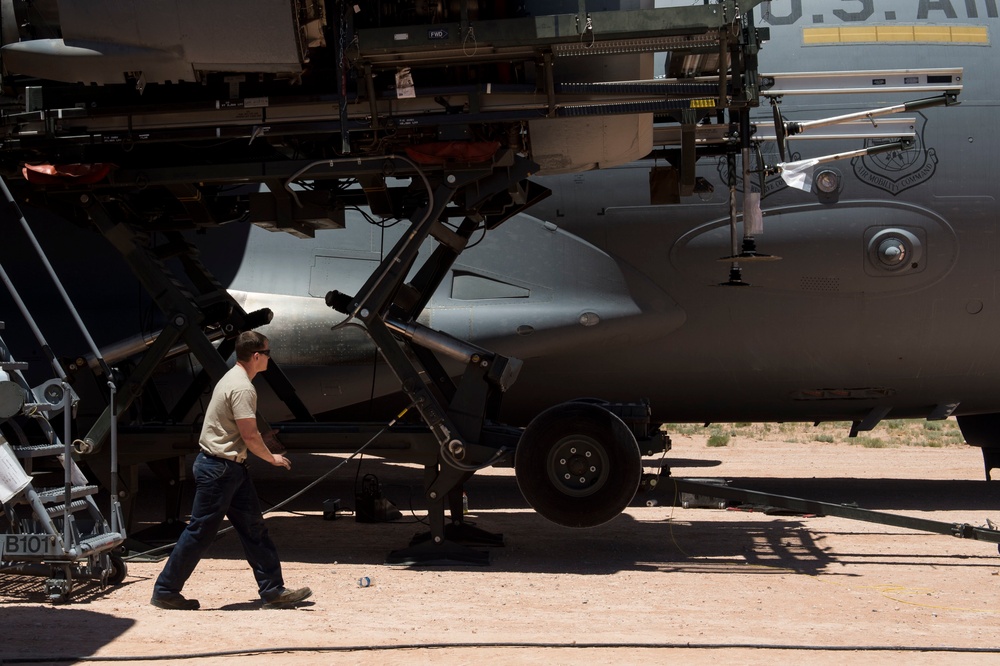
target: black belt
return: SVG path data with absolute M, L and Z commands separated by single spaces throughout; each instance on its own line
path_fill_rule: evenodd
M 211 458 L 244 466 L 247 466 L 247 457 L 241 462 L 222 456 L 218 456 L 208 453 L 201 448 L 200 453 L 205 456 Z

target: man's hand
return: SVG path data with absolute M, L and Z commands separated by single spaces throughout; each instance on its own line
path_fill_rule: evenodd
M 290 470 L 291 466 L 290 460 L 281 454 L 272 454 L 271 464 L 275 466 L 282 466 Z

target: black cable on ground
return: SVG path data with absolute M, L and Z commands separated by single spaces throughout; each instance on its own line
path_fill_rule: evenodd
M 752 643 L 564 643 L 544 642 L 540 643 L 520 642 L 457 642 L 451 643 L 333 646 L 318 646 L 314 647 L 298 646 L 216 651 L 182 654 L 107 656 L 64 656 L 0 657 L 0 664 L 24 664 L 31 663 L 152 661 L 211 658 L 246 655 L 306 652 L 353 652 L 437 649 L 522 648 L 529 649 L 641 649 L 656 650 L 667 649 L 728 650 L 739 649 L 832 652 L 890 652 L 959 653 L 1000 653 L 1000 647 L 990 648 L 947 646 L 919 646 L 839 645 L 834 646 Z

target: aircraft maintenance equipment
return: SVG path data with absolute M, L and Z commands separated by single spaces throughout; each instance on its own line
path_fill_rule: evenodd
M 477 470 L 513 459 L 518 483 L 537 512 L 565 526 L 588 527 L 609 520 L 629 504 L 641 482 L 640 452 L 660 452 L 667 446 L 654 424 L 622 420 L 632 407 L 584 400 L 553 406 L 521 430 L 499 424 L 500 401 L 518 377 L 521 362 L 430 328 L 420 314 L 477 231 L 488 232 L 550 193 L 527 178 L 538 173 L 568 173 L 623 164 L 648 156 L 657 140 L 666 141 L 678 196 L 693 193 L 698 156 L 722 153 L 729 159 L 733 248 L 730 284 L 739 284 L 735 158 L 741 154 L 746 173 L 754 145 L 750 115 L 774 81 L 759 75 L 756 57 L 769 31 L 754 27 L 753 11 L 763 0 L 721 0 L 682 7 L 595 11 L 586 0 L 500 4 L 463 0 L 454 3 L 272 2 L 177 0 L 175 21 L 163 21 L 161 5 L 137 0 L 62 0 L 57 25 L 37 21 L 0 50 L 12 99 L 0 120 L 0 170 L 32 204 L 61 212 L 98 229 L 124 258 L 163 314 L 163 330 L 129 371 L 124 386 L 82 440 L 96 462 L 108 455 L 102 446 L 119 414 L 138 414 L 126 431 L 131 441 L 158 437 L 153 448 L 131 447 L 126 464 L 125 502 L 135 495 L 138 462 L 153 461 L 174 489 L 183 476 L 183 454 L 194 449 L 195 424 L 186 421 L 207 383 L 221 378 L 239 332 L 270 322 L 271 311 L 246 312 L 201 262 L 182 232 L 247 222 L 300 237 L 344 227 L 344 209 L 366 205 L 374 217 L 410 220 L 412 224 L 356 293 L 342 294 L 325 284 L 326 304 L 345 317 L 331 322 L 335 329 L 357 328 L 373 342 L 424 423 L 389 428 L 378 454 L 423 465 L 431 535 L 390 556 L 389 562 L 455 561 L 485 563 L 488 557 L 457 542 L 496 542 L 463 524 L 462 486 Z M 297 441 L 361 443 L 377 424 L 317 423 L 276 362 L 265 376 L 296 420 L 275 426 L 291 447 Z M 195 356 L 202 374 L 171 407 L 160 401 L 151 380 L 160 363 L 183 351 Z M 652 53 L 670 51 L 669 78 L 653 78 Z M 141 346 L 130 339 L 116 349 L 123 367 Z M 654 131 L 654 121 L 673 129 L 672 139 Z M 791 135 L 779 115 L 775 132 Z M 221 35 L 212 27 L 223 22 L 230 28 Z M 76 371 L 89 368 L 82 354 Z
M 0 337 L 0 395 L 4 396 L 0 424 L 10 422 L 19 440 L 11 445 L 0 432 L 0 496 L 7 532 L 0 534 L 0 573 L 44 576 L 47 596 L 54 603 L 69 601 L 75 576 L 96 579 L 103 585 L 121 583 L 126 575 L 126 565 L 117 550 L 126 538 L 117 493 L 117 419 L 111 420 L 110 525 L 92 498 L 99 488 L 89 482 L 73 458 L 86 446 L 72 437 L 73 416 L 79 399 L 68 382 L 66 373 L 58 362 L 7 273 L 0 264 L 0 277 L 31 328 L 39 344 L 47 353 L 56 377 L 35 387 L 30 385 L 24 374 L 28 364 L 17 362 L 4 340 Z M 29 236 L 76 322 L 96 353 L 92 340 L 2 179 L 0 186 Z M 35 490 L 34 464 L 47 461 L 63 469 L 63 486 Z M 26 436 L 16 417 L 41 434 L 42 443 L 33 443 Z M 115 402 L 116 387 L 104 359 L 97 356 L 107 376 L 111 405 Z M 63 426 L 63 441 L 49 420 L 60 416 Z M 87 511 L 87 518 L 81 519 L 75 515 Z
M 501 395 L 515 382 L 521 361 L 469 345 L 425 326 L 416 318 L 477 229 L 492 229 L 548 193 L 526 179 L 540 170 L 556 173 L 626 163 L 650 151 L 654 113 L 692 128 L 719 113 L 740 113 L 759 103 L 755 58 L 763 36 L 748 15 L 760 0 L 660 9 L 589 11 L 585 2 L 565 2 L 565 13 L 531 17 L 471 1 L 443 8 L 446 19 L 360 4 L 357 16 L 345 2 L 326 3 L 328 14 L 294 0 L 292 17 L 264 21 L 243 2 L 198 3 L 192 0 L 178 4 L 180 27 L 163 25 L 148 3 L 130 3 L 129 23 L 112 35 L 114 2 L 61 3 L 58 31 L 35 25 L 35 33 L 3 47 L 7 86 L 20 86 L 25 106 L 3 115 L 0 160 L 31 202 L 74 212 L 97 227 L 125 258 L 163 312 L 167 325 L 129 375 L 126 388 L 82 440 L 99 453 L 113 414 L 125 412 L 145 389 L 156 367 L 182 342 L 202 364 L 204 379 L 161 418 L 184 417 L 207 380 L 221 376 L 236 333 L 269 321 L 269 313 L 247 314 L 201 265 L 179 230 L 212 227 L 238 218 L 299 236 L 342 226 L 345 206 L 367 204 L 375 215 L 412 219 L 412 227 L 356 295 L 328 294 L 327 303 L 349 317 L 336 326 L 360 326 L 374 342 L 426 424 L 424 432 L 410 437 L 398 455 L 424 465 L 432 538 L 392 557 L 396 561 L 442 558 L 485 562 L 484 556 L 445 542 L 445 502 L 452 508 L 452 528 L 461 527 L 461 484 L 478 469 L 510 458 L 521 431 L 496 424 Z M 583 465 L 570 455 L 562 478 L 546 468 L 549 453 L 521 451 L 517 471 L 522 487 L 555 483 L 558 505 L 538 504 L 539 511 L 570 525 L 597 524 L 620 512 L 639 486 L 635 432 L 601 404 L 572 403 L 552 409 L 527 432 L 559 430 L 561 439 L 583 437 L 596 464 Z M 699 83 L 652 79 L 651 56 L 657 50 L 690 55 L 712 53 L 723 64 L 712 81 Z M 224 15 L 235 35 L 257 34 L 263 24 L 273 31 L 266 50 L 250 55 L 229 37 L 203 34 Z M 281 435 L 294 440 L 294 431 L 324 432 L 287 386 L 277 388 L 298 417 Z M 177 257 L 192 287 L 181 287 L 164 262 Z M 418 250 L 430 238 L 438 245 L 418 269 Z M 692 134 L 681 139 L 686 158 L 695 154 Z M 577 434 L 566 419 L 579 416 L 586 429 Z M 460 383 L 453 383 L 455 363 L 465 366 Z M 166 472 L 176 482 L 183 472 L 178 463 Z M 267 379 L 282 384 L 276 363 Z M 444 224 L 452 216 L 462 220 L 455 229 Z M 222 332 L 218 352 L 209 340 Z

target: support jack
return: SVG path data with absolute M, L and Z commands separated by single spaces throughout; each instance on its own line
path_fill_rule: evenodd
M 463 521 L 446 525 L 444 530 L 445 536 L 445 541 L 469 547 L 501 547 L 505 546 L 502 534 L 492 533 Z M 416 534 L 411 541 L 410 547 L 433 540 L 430 530 Z
M 719 261 L 757 262 L 774 261 L 782 260 L 780 256 L 766 254 L 757 252 L 756 245 L 756 239 L 752 236 L 744 236 L 740 253 L 735 255 L 720 258 Z
M 741 287 L 749 287 L 751 284 L 742 280 L 742 269 L 737 262 L 733 262 L 730 269 L 728 282 L 719 283 L 718 286 Z
M 386 559 L 385 564 L 390 565 L 449 566 L 489 566 L 489 552 L 479 551 L 464 545 L 445 539 L 438 542 L 428 539 L 418 544 L 390 552 Z

